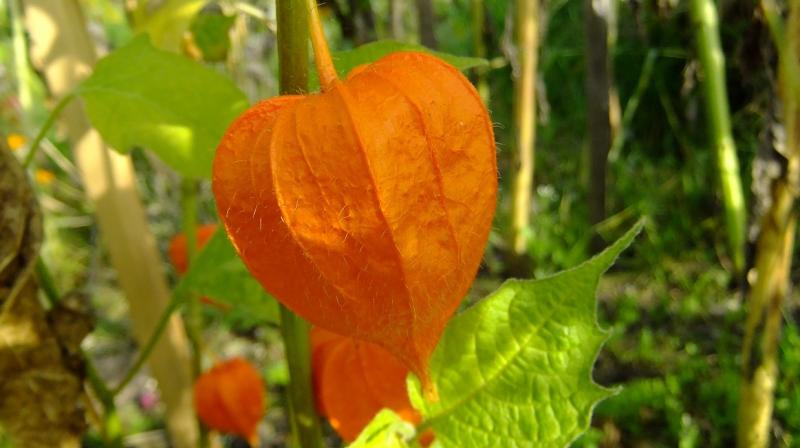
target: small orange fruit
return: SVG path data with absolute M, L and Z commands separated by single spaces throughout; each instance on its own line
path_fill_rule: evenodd
M 208 427 L 219 431 L 238 435 L 250 441 L 252 446 L 256 446 L 256 429 L 265 412 L 265 390 L 260 376 L 255 368 L 247 361 L 241 358 L 234 358 L 218 364 L 198 378 L 194 385 L 194 407 L 201 421 Z

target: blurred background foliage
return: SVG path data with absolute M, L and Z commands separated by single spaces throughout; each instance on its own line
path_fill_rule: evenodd
M 590 241 L 596 233 L 610 241 L 639 217 L 648 216 L 647 229 L 601 284 L 601 323 L 611 331 L 611 340 L 600 356 L 595 375 L 600 384 L 625 386 L 619 394 L 598 406 L 591 429 L 577 446 L 733 446 L 735 436 L 744 300 L 726 254 L 723 215 L 715 186 L 714 156 L 707 135 L 693 33 L 686 2 L 631 0 L 617 4 L 616 44 L 612 49 L 614 79 L 624 118 L 608 164 L 607 219 L 596 226 L 589 225 L 585 35 L 583 1 L 553 0 L 541 2 L 540 55 L 537 82 L 537 124 L 534 205 L 528 243 L 531 276 L 540 277 L 575 265 L 590 255 Z M 102 245 L 65 138 L 56 131 L 44 143 L 36 179 L 46 218 L 45 260 L 52 260 L 58 289 L 85 297 L 96 311 L 97 327 L 84 345 L 111 379 L 120 377 L 135 354 L 124 302 Z M 432 0 L 437 50 L 458 55 L 475 55 L 473 8 L 482 3 L 485 15 L 482 37 L 491 68 L 488 72 L 489 104 L 497 138 L 501 189 L 496 225 L 473 296 L 481 297 L 506 275 L 504 232 L 509 226 L 513 131 L 513 74 L 516 62 L 513 34 L 513 2 L 505 0 Z M 750 199 L 753 161 L 773 120 L 775 52 L 755 3 L 725 0 L 718 3 L 733 128 L 746 194 Z M 254 100 L 277 95 L 277 62 L 273 0 L 211 1 L 192 20 L 181 41 L 182 51 L 231 77 Z M 13 150 L 15 137 L 30 140 L 50 110 L 45 87 L 38 76 L 23 76 L 14 65 L 12 22 L 6 2 L 0 4 L 0 132 Z M 390 24 L 388 0 L 366 2 L 333 0 L 321 6 L 332 49 L 344 50 L 370 40 L 395 36 L 406 42 L 421 42 L 415 2 L 404 0 L 399 24 Z M 205 307 L 209 351 L 223 355 L 243 354 L 262 361 L 272 400 L 279 400 L 288 375 L 279 345 L 277 328 L 259 325 L 213 307 Z M 781 372 L 776 394 L 773 436 L 780 446 L 800 445 L 800 340 L 796 294 L 785 305 L 786 326 L 780 344 Z M 133 158 L 151 226 L 165 255 L 170 238 L 180 231 L 180 178 L 150 153 L 135 149 Z M 131 445 L 145 446 L 149 437 L 156 438 L 163 427 L 154 381 L 143 374 L 119 401 Z M 100 54 L 121 46 L 134 35 L 124 0 L 82 0 L 82 5 Z M 261 430 L 266 446 L 287 430 L 280 406 L 273 405 Z M 199 222 L 215 222 L 215 213 L 208 183 L 202 183 Z M 29 90 L 33 108 L 23 117 L 19 90 Z

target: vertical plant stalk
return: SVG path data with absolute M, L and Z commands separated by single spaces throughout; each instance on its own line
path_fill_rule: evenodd
M 437 49 L 438 43 L 435 33 L 436 20 L 432 0 L 416 0 L 416 4 L 418 21 L 418 31 L 421 44 L 431 49 Z
M 405 31 L 404 20 L 406 5 L 406 0 L 389 0 L 389 18 L 388 22 L 390 33 L 392 39 L 400 41 L 405 38 Z
M 611 106 L 612 102 L 612 86 L 609 47 L 609 25 L 612 12 L 612 0 L 584 0 L 586 52 L 586 73 L 587 113 L 589 144 L 589 177 L 588 192 L 590 225 L 594 225 L 604 220 L 606 215 L 606 203 L 607 163 L 614 132 L 612 124 Z M 593 249 L 602 246 L 602 241 L 595 237 L 592 242 Z
M 187 241 L 187 269 L 191 266 L 198 250 L 197 241 L 197 193 L 198 183 L 195 179 L 186 178 L 181 181 L 182 229 Z M 193 382 L 202 374 L 203 340 L 202 331 L 203 327 L 201 303 L 198 296 L 192 293 L 188 295 L 186 307 L 185 328 L 192 350 L 191 368 Z M 198 444 L 199 448 L 205 448 L 209 446 L 208 430 L 198 418 L 199 437 Z
M 725 61 L 720 42 L 717 11 L 713 0 L 690 0 L 690 11 L 697 43 L 697 50 L 704 75 L 703 84 L 709 132 L 712 136 L 725 212 L 725 219 L 730 255 L 735 273 L 743 274 L 745 260 L 746 216 L 745 202 L 741 182 L 738 158 L 731 130 L 730 115 L 725 78 Z
M 513 176 L 511 246 L 512 258 L 519 259 L 527 253 L 527 238 L 531 214 L 535 155 L 536 109 L 536 100 L 535 93 L 539 38 L 539 0 L 516 0 L 516 24 L 518 56 L 517 72 L 514 85 L 515 104 L 513 115 L 515 134 L 515 171 Z
M 472 14 L 473 46 L 474 56 L 480 58 L 485 59 L 487 55 L 487 50 L 485 40 L 485 5 L 483 0 L 472 0 L 471 4 L 472 8 Z M 478 92 L 484 104 L 488 107 L 489 103 L 489 88 L 487 79 L 488 71 L 488 67 L 482 66 L 474 70 L 476 78 L 476 84 Z
M 281 304 L 281 329 L 290 376 L 288 391 L 289 417 L 294 439 L 295 446 L 306 448 L 322 448 L 324 444 L 319 419 L 316 413 L 313 393 L 309 329 L 308 323 Z M 277 18 L 280 91 L 284 94 L 298 94 L 306 92 L 308 87 L 308 62 L 309 14 L 317 14 L 315 0 L 308 0 L 308 5 L 302 0 L 282 0 L 277 3 Z M 319 70 L 320 83 L 323 88 L 336 78 L 336 71 Z M 314 40 L 324 39 L 317 17 L 317 26 L 311 31 L 318 34 Z M 318 53 L 316 57 L 319 65 L 319 58 L 326 56 Z
M 800 180 L 800 65 L 797 58 L 800 54 L 800 2 L 791 2 L 786 38 L 776 5 L 771 0 L 762 0 L 761 4 L 777 46 L 779 57 L 779 83 L 786 140 L 783 154 L 787 159 L 786 170 L 772 183 L 772 202 L 762 221 L 756 248 L 755 279 L 749 295 L 743 352 L 743 360 L 737 443 L 741 448 L 766 448 L 770 442 L 770 426 L 773 410 L 774 392 L 779 370 L 777 356 L 782 320 L 781 309 L 789 288 L 791 264 L 797 221 L 796 201 Z
M 170 296 L 160 257 L 136 188 L 135 175 L 130 158 L 111 151 L 104 145 L 100 136 L 91 126 L 80 104 L 73 102 L 65 107 L 62 118 L 80 170 L 87 196 L 93 204 L 99 227 L 128 303 L 135 336 L 141 347 L 147 342 L 156 324 L 155 319 L 169 304 Z M 90 73 L 95 60 L 94 45 L 88 33 L 79 4 L 76 0 L 25 0 L 26 24 L 31 37 L 33 60 L 38 62 L 53 96 L 62 98 Z M 165 419 L 174 446 L 178 448 L 196 447 L 197 427 L 192 406 L 192 394 L 188 344 L 179 316 L 173 314 L 163 336 L 155 346 L 148 361 L 150 370 L 158 383 L 166 409 Z
M 26 133 L 30 131 L 31 121 L 31 115 L 33 103 L 33 95 L 31 90 L 32 82 L 31 71 L 28 64 L 28 59 L 27 46 L 24 29 L 23 16 L 20 9 L 19 0 L 8 0 L 7 3 L 11 17 L 12 39 L 14 66 L 17 84 L 18 99 L 21 110 L 21 129 Z

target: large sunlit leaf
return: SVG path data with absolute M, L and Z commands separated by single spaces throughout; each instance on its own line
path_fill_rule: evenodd
M 226 318 L 243 326 L 251 326 L 266 323 L 276 323 L 278 319 L 278 306 L 276 301 L 264 291 L 260 284 L 252 277 L 236 253 L 224 230 L 220 229 L 211 238 L 196 257 L 176 288 L 175 294 L 184 297 L 190 294 L 200 297 L 207 297 L 225 306 Z
M 422 400 L 417 381 L 410 381 L 411 400 L 424 416 L 423 428 L 432 428 L 441 447 L 564 447 L 587 429 L 594 405 L 614 392 L 593 383 L 591 371 L 598 353 L 607 336 L 596 323 L 596 288 L 601 274 L 611 266 L 616 258 L 632 241 L 642 226 L 640 222 L 619 240 L 599 255 L 573 269 L 539 280 L 509 280 L 490 296 L 451 321 L 432 358 L 430 371 L 438 390 L 439 400 Z
M 229 123 L 249 106 L 247 98 L 229 79 L 209 68 L 182 56 L 154 48 L 146 36 L 142 35 L 98 62 L 93 74 L 78 89 L 92 123 L 111 146 L 124 153 L 137 146 L 151 150 L 178 172 L 190 177 L 209 177 L 215 149 Z
M 347 448 L 406 448 L 410 446 L 407 441 L 412 439 L 416 433 L 413 425 L 405 421 L 394 412 L 388 409 L 384 409 L 379 412 L 361 433 L 357 439 L 351 444 Z

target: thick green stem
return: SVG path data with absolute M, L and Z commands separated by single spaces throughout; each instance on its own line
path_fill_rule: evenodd
M 792 256 L 797 224 L 797 193 L 800 186 L 800 95 L 800 65 L 797 58 L 800 53 L 800 2 L 790 2 L 789 21 L 785 31 L 775 4 L 770 0 L 762 0 L 762 7 L 779 51 L 780 88 L 785 135 L 785 153 L 788 160 L 784 173 L 773 182 L 771 203 L 763 219 L 756 248 L 755 277 L 747 302 L 747 317 L 742 356 L 742 375 L 737 436 L 737 446 L 744 448 L 764 448 L 770 445 L 770 430 L 774 403 L 774 392 L 778 377 L 778 348 L 783 317 L 781 311 L 789 289 Z
M 309 324 L 281 304 L 281 329 L 290 376 L 290 380 L 287 392 L 290 424 L 293 432 L 295 446 L 306 448 L 320 448 L 324 446 L 321 429 L 315 407 L 313 393 L 309 335 Z M 306 92 L 308 79 L 308 52 L 309 24 L 307 6 L 314 9 L 316 5 L 307 4 L 302 0 L 279 0 L 277 4 L 277 13 L 280 89 L 283 94 L 294 94 Z M 324 87 L 326 78 L 331 78 L 330 74 L 326 75 L 321 73 L 320 78 Z M 316 29 L 317 34 L 322 30 Z
M 318 417 L 316 413 L 312 386 L 311 353 L 309 334 L 310 325 L 286 307 L 281 304 L 281 329 L 290 376 L 290 381 L 288 389 L 288 403 L 292 429 L 295 440 L 295 445 L 304 448 L 319 448 L 324 447 L 324 443 Z
M 696 37 L 698 54 L 704 75 L 703 84 L 709 132 L 713 140 L 725 211 L 725 217 L 730 254 L 735 272 L 740 275 L 743 271 L 745 259 L 744 255 L 746 230 L 746 211 L 740 176 L 738 158 L 731 130 L 730 115 L 725 78 L 725 61 L 720 42 L 716 7 L 713 0 L 690 0 L 690 11 Z
M 301 0 L 279 0 L 277 4 L 276 18 L 277 26 L 278 51 L 279 63 L 279 78 L 280 90 L 282 94 L 298 94 L 305 93 L 308 88 L 308 72 L 309 68 L 308 51 L 309 34 L 308 29 L 308 18 L 305 1 Z
M 93 361 L 89 355 L 81 349 L 80 353 L 84 364 L 87 380 L 92 390 L 103 406 L 102 425 L 101 429 L 106 445 L 113 448 L 122 447 L 122 428 L 114 401 L 114 395 L 105 383 L 94 365 Z M 51 274 L 43 260 L 39 258 L 36 264 L 37 278 L 48 302 L 51 307 L 55 306 L 60 302 L 61 298 Z

